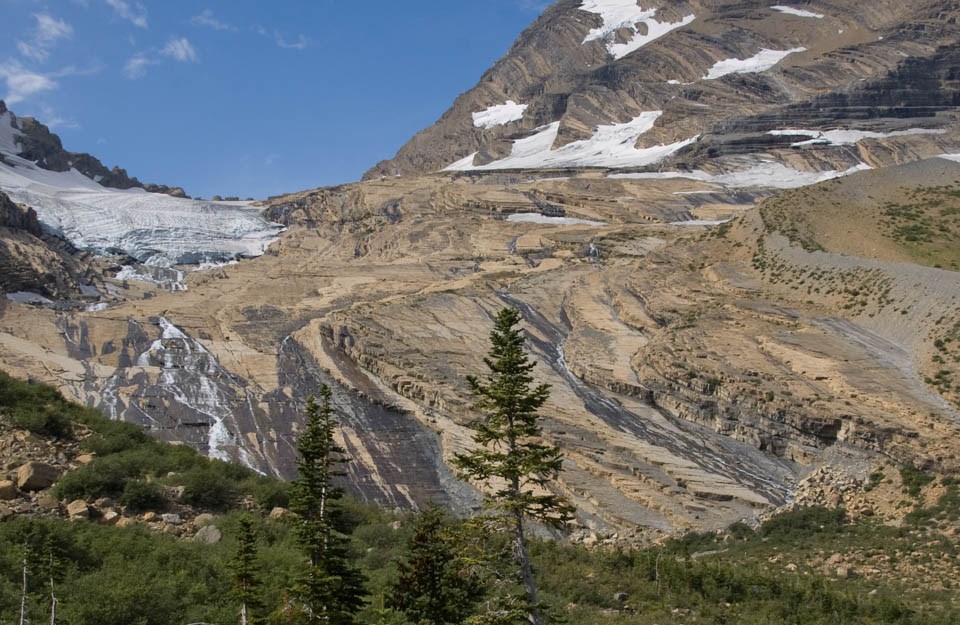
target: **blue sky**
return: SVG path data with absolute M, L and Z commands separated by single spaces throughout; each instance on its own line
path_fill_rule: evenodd
M 120 165 L 144 181 L 183 186 L 191 195 L 209 197 L 214 194 L 259 197 L 356 180 L 373 164 L 392 155 L 412 134 L 435 121 L 461 92 L 469 89 L 549 3 L 543 0 L 272 0 L 0 0 L 0 96 L 17 115 L 33 116 L 53 127 L 69 150 L 94 154 L 108 166 Z

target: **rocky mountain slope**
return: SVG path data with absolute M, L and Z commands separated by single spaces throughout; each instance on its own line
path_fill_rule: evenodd
M 481 78 L 477 86 L 459 97 L 437 123 L 417 134 L 394 158 L 376 165 L 366 176 L 425 174 L 447 168 L 641 167 L 720 170 L 743 169 L 761 159 L 775 158 L 804 171 L 843 171 L 863 163 L 876 167 L 909 160 L 937 140 L 930 136 L 918 147 L 882 140 L 894 133 L 951 129 L 957 107 L 957 3 L 934 0 L 906 3 L 884 0 L 864 5 L 846 0 L 782 3 L 767 1 L 562 0 L 553 4 Z M 839 128 L 874 134 L 866 142 L 818 135 Z
M 40 308 L 9 302 L 0 316 L 0 364 L 12 373 L 53 382 L 66 394 L 169 439 L 274 475 L 289 476 L 303 402 L 322 382 L 332 386 L 356 493 L 387 506 L 420 507 L 434 500 L 464 511 L 477 505 L 478 493 L 454 479 L 445 461 L 469 444 L 474 412 L 464 376 L 481 373 L 493 315 L 501 306 L 515 306 L 523 316 L 539 380 L 552 385 L 544 436 L 563 448 L 567 461 L 558 489 L 574 499 L 585 525 L 633 534 L 719 527 L 801 500 L 849 504 L 854 513 L 868 515 L 890 506 L 868 483 L 876 466 L 910 464 L 945 475 L 960 469 L 960 375 L 957 254 L 960 176 L 954 55 L 958 7 L 954 2 L 872 3 L 673 2 L 656 7 L 625 0 L 561 1 L 549 8 L 492 70 L 443 117 L 362 182 L 273 198 L 257 219 L 286 227 L 262 257 L 185 275 L 176 290 L 106 274 L 104 301 L 89 310 Z M 63 215 L 74 198 L 56 194 Z M 183 236 L 181 248 L 204 244 Z

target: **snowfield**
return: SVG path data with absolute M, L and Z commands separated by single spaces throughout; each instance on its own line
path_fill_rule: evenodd
M 600 15 L 603 19 L 603 25 L 590 31 L 584 40 L 584 44 L 594 40 L 600 40 L 606 42 L 607 49 L 614 58 L 619 59 L 666 35 L 675 30 L 691 23 L 695 19 L 695 15 L 691 14 L 684 17 L 678 22 L 660 22 L 653 18 L 658 12 L 658 8 L 642 9 L 635 0 L 585 0 L 579 8 L 584 11 Z M 624 28 L 631 30 L 633 34 L 627 42 L 619 44 L 616 40 L 617 31 Z M 637 24 L 645 24 L 646 34 L 640 34 Z
M 795 129 L 773 130 L 766 134 L 777 136 L 808 136 L 809 140 L 792 143 L 791 147 L 800 147 L 810 145 L 821 145 L 844 146 L 854 145 L 864 139 L 881 139 L 902 136 L 930 134 L 934 135 L 945 134 L 946 130 L 940 129 L 923 129 L 917 128 L 885 133 L 844 129 L 837 129 L 825 131 Z
M 473 122 L 475 127 L 488 129 L 522 119 L 524 112 L 529 106 L 525 104 L 519 104 L 509 99 L 505 104 L 492 106 L 483 111 L 472 113 Z
M 826 15 L 791 7 L 784 5 L 776 5 L 769 8 L 775 11 L 795 16 L 818 19 L 823 19 Z
M 598 227 L 607 225 L 606 222 L 586 220 L 584 219 L 563 217 L 551 216 L 546 216 L 539 213 L 515 213 L 507 216 L 507 221 L 511 222 L 543 224 L 550 225 L 581 225 L 594 226 Z
M 805 47 L 800 47 L 782 51 L 763 49 L 752 57 L 745 59 L 728 59 L 715 63 L 703 80 L 714 80 L 730 74 L 743 73 L 759 73 L 771 69 L 790 54 L 807 51 Z
M 81 249 L 101 254 L 125 253 L 145 264 L 160 266 L 200 263 L 206 261 L 220 262 L 234 258 L 260 256 L 283 228 L 260 217 L 260 210 L 242 203 L 216 203 L 175 198 L 138 189 L 120 190 L 104 187 L 77 171 L 52 172 L 18 156 L 19 150 L 16 140 L 21 131 L 12 127 L 10 114 L 0 115 L 0 149 L 7 163 L 0 163 L 0 189 L 14 201 L 32 207 L 46 229 L 63 237 Z
M 753 188 L 794 189 L 849 175 L 872 168 L 862 163 L 844 171 L 831 170 L 819 172 L 807 172 L 794 169 L 773 161 L 765 161 L 743 170 L 719 174 L 712 174 L 699 170 L 688 172 L 661 172 L 612 174 L 609 178 L 622 179 L 688 179 L 711 184 L 730 189 Z
M 633 147 L 639 137 L 649 131 L 663 111 L 653 111 L 643 113 L 627 123 L 599 126 L 592 138 L 570 143 L 558 149 L 551 149 L 558 135 L 560 121 L 536 129 L 534 135 L 514 141 L 510 156 L 484 165 L 473 165 L 476 152 L 448 166 L 445 170 L 452 171 L 527 169 L 575 167 L 616 167 L 645 166 L 655 163 L 696 141 L 697 137 L 671 144 L 642 148 Z

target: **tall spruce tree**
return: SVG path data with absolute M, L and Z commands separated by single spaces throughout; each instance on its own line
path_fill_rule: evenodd
M 483 593 L 483 582 L 462 555 L 456 528 L 447 519 L 443 511 L 438 508 L 430 508 L 418 515 L 413 534 L 407 545 L 405 557 L 398 563 L 398 577 L 392 585 L 389 598 L 389 606 L 404 613 L 411 622 L 417 625 L 459 625 L 466 620 Z
M 523 520 L 533 519 L 554 527 L 560 527 L 572 518 L 574 510 L 561 496 L 549 493 L 547 485 L 557 477 L 562 468 L 562 454 L 559 447 L 542 444 L 538 412 L 549 397 L 549 384 L 533 385 L 531 371 L 536 363 L 530 361 L 524 350 L 524 335 L 518 327 L 520 316 L 514 308 L 504 308 L 498 314 L 490 337 L 491 349 L 484 360 L 490 372 L 485 381 L 469 375 L 466 379 L 476 399 L 476 407 L 486 413 L 485 419 L 476 425 L 473 439 L 478 447 L 465 454 L 456 454 L 454 461 L 460 476 L 484 487 L 488 507 L 501 511 L 509 522 L 521 579 L 526 591 L 530 621 L 535 625 L 543 624 L 536 585 L 526 543 Z
M 307 403 L 305 428 L 298 442 L 298 478 L 292 482 L 290 508 L 297 515 L 296 532 L 299 542 L 307 557 L 308 563 L 295 588 L 297 620 L 306 623 L 328 623 L 332 625 L 353 625 L 355 615 L 364 604 L 364 579 L 361 573 L 351 565 L 347 548 L 347 537 L 335 528 L 335 520 L 343 490 L 334 484 L 334 478 L 345 475 L 340 466 L 349 460 L 344 449 L 335 442 L 335 435 L 338 425 L 333 414 L 330 389 L 325 385 L 320 388 L 320 405 L 311 397 Z
M 252 523 L 249 517 L 242 517 L 239 522 L 238 546 L 231 565 L 233 573 L 233 593 L 240 606 L 240 625 L 254 625 L 258 622 L 257 615 L 261 605 L 258 592 L 261 584 L 258 574 L 256 540 Z

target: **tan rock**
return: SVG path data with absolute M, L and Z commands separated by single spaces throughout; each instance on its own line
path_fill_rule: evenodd
M 281 507 L 274 507 L 269 514 L 269 518 L 272 520 L 281 520 L 286 518 L 290 515 L 290 511 L 288 509 Z
M 5 480 L 0 482 L 0 500 L 5 501 L 9 501 L 17 498 L 18 492 L 16 485 L 13 481 Z
M 116 527 L 121 528 L 133 527 L 138 524 L 137 519 L 130 517 L 122 517 L 116 521 Z
M 7 506 L 3 505 L 0 505 L 0 521 L 5 521 L 15 515 L 13 510 Z
M 88 519 L 90 518 L 90 510 L 88 504 L 82 500 L 74 500 L 67 505 L 66 510 L 68 515 L 71 520 Z
M 28 462 L 17 469 L 17 484 L 20 489 L 24 491 L 37 491 L 47 488 L 56 482 L 60 475 L 60 471 L 54 467 L 45 463 L 35 462 Z
M 196 516 L 193 521 L 193 525 L 199 528 L 211 524 L 216 518 L 216 516 L 208 513 L 203 513 Z
M 222 538 L 222 533 L 215 525 L 205 525 L 193 537 L 193 542 L 198 542 L 211 545 L 219 543 Z
M 122 517 L 119 512 L 111 508 L 107 508 L 107 509 L 103 511 L 100 518 L 100 522 L 107 525 L 114 525 L 118 524 Z
M 83 454 L 75 458 L 75 460 L 78 464 L 85 465 L 90 463 L 95 459 L 96 455 L 91 453 L 89 454 Z
M 143 514 L 142 519 L 144 522 L 150 523 L 155 522 L 158 518 L 158 514 L 151 511 Z
M 40 509 L 46 511 L 50 512 L 58 510 L 60 507 L 60 503 L 50 492 L 44 492 L 37 498 L 36 502 Z

